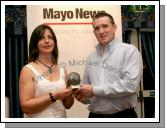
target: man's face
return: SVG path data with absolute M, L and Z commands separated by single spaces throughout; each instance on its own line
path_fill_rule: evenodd
M 102 46 L 105 46 L 109 44 L 109 42 L 111 42 L 114 38 L 115 37 L 116 25 L 112 25 L 111 21 L 110 20 L 107 16 L 105 16 L 94 20 L 93 23 L 94 33 L 97 39 Z

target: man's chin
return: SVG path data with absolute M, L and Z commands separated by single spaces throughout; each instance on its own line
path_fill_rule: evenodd
M 109 45 L 107 44 L 110 42 L 107 41 L 102 41 L 99 43 L 103 46 Z

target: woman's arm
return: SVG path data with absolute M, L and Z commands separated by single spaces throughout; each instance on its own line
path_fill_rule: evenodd
M 23 69 L 21 71 L 19 81 L 19 96 L 21 108 L 23 112 L 27 114 L 31 114 L 39 112 L 46 108 L 46 107 L 52 103 L 50 99 L 49 94 L 44 95 L 37 97 L 35 97 L 35 85 L 33 79 L 33 74 L 31 70 L 27 67 L 23 67 Z

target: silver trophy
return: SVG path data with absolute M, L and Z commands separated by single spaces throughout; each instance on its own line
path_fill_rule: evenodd
M 80 76 L 77 72 L 71 72 L 70 74 L 69 72 L 68 81 L 67 83 L 69 87 L 70 85 L 72 89 L 77 89 L 81 86 L 79 85 L 81 81 Z

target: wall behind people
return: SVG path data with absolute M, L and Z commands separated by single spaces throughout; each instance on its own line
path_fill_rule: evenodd
M 30 39 L 30 35 L 36 26 L 43 23 L 50 25 L 53 29 L 56 35 L 58 43 L 59 53 L 59 64 L 60 64 L 65 67 L 68 71 L 68 73 L 73 71 L 78 72 L 81 76 L 82 78 L 83 74 L 84 66 L 87 63 L 86 58 L 94 49 L 94 48 L 97 43 L 96 39 L 93 33 L 93 29 L 91 24 L 92 20 L 92 17 L 99 12 L 106 12 L 112 15 L 114 18 L 117 25 L 117 30 L 116 37 L 121 40 L 122 40 L 122 36 L 121 15 L 121 6 L 105 5 L 88 5 L 55 5 L 51 6 L 39 5 L 41 6 L 33 5 L 27 5 L 27 24 L 28 36 L 28 40 Z M 68 117 L 88 117 L 87 106 L 84 105 L 76 101 L 71 109 L 67 111 Z

